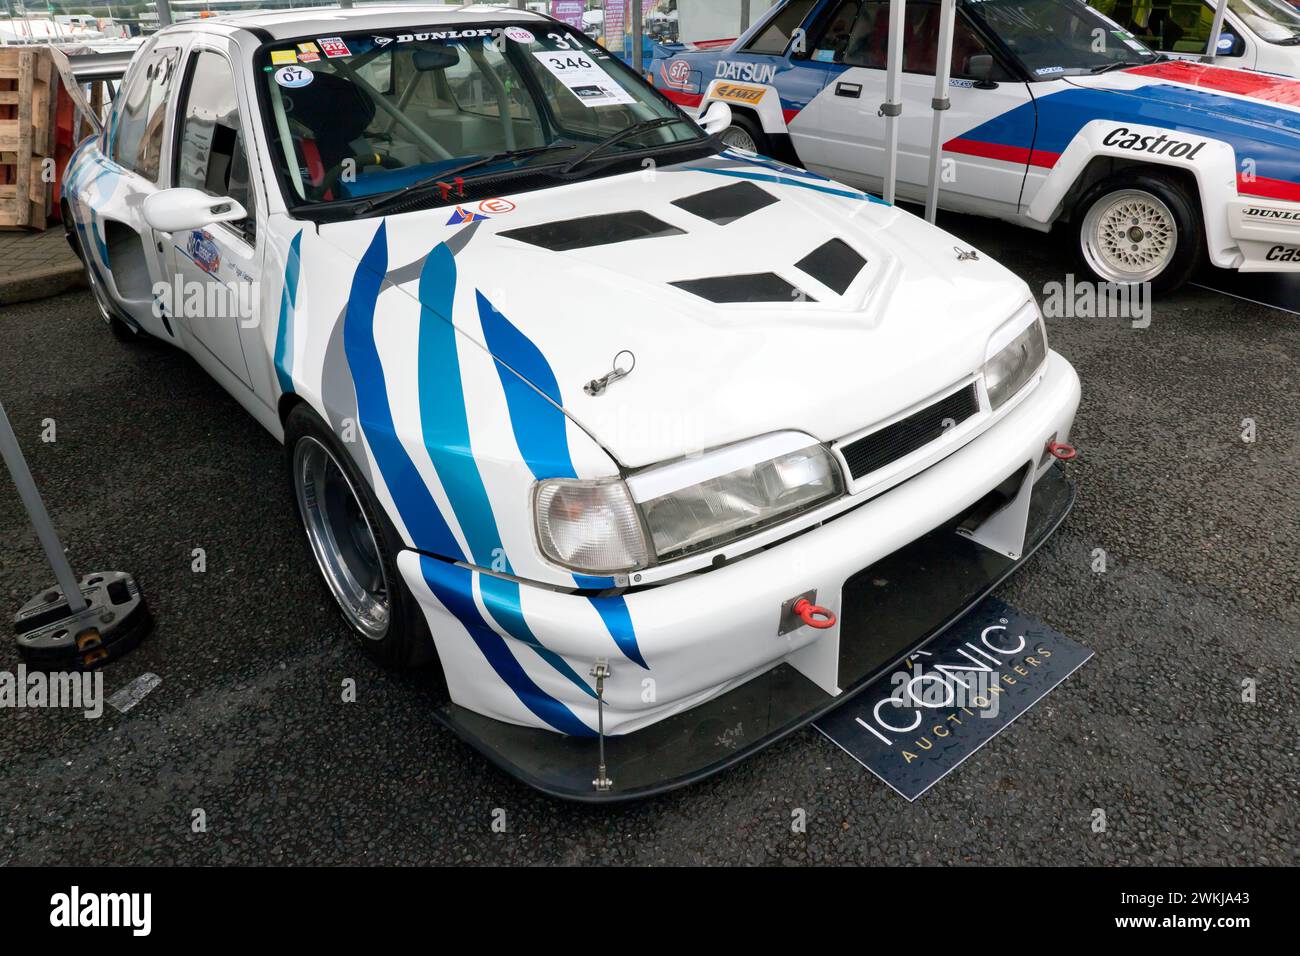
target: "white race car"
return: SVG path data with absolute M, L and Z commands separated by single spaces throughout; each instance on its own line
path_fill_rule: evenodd
M 450 694 L 437 716 L 511 772 L 548 792 L 578 799 L 623 799 L 681 784 L 727 764 L 817 717 L 962 613 L 1029 556 L 1061 522 L 1074 497 L 1061 465 L 1080 394 L 1076 372 L 1048 347 L 1040 314 L 1024 281 L 937 229 L 858 190 L 727 148 L 582 34 L 542 16 L 502 7 L 402 6 L 239 15 L 177 24 L 152 37 L 135 58 L 106 129 L 76 150 L 66 180 L 65 217 L 104 317 L 121 337 L 151 336 L 184 348 L 287 448 L 288 471 L 314 557 L 350 628 L 374 656 L 399 665 L 438 659 Z M 703 122 L 721 130 L 731 121 L 724 105 Z

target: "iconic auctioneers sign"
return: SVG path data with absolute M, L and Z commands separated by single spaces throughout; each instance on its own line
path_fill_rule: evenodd
M 581 29 L 585 4 L 584 0 L 552 0 L 550 7 L 550 16 L 575 28 Z
M 952 627 L 911 656 L 896 672 L 880 677 L 850 701 L 815 723 L 815 727 L 909 801 L 914 800 L 1046 695 L 1090 658 L 1092 651 L 993 597 L 987 599 Z

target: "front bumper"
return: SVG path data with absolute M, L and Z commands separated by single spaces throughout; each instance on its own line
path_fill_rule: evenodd
M 438 711 L 440 719 L 514 775 L 553 795 L 582 800 L 627 799 L 678 786 L 725 766 L 829 711 L 886 667 L 955 620 L 1028 557 L 1053 531 L 1073 504 L 1073 490 L 1044 448 L 1050 441 L 1066 441 L 1080 397 L 1078 377 L 1064 359 L 1052 352 L 1034 392 L 981 435 L 931 468 L 818 528 L 718 569 L 618 597 L 587 597 L 513 583 L 503 591 L 500 579 L 405 552 L 398 561 L 407 583 L 427 613 L 452 700 Z M 1027 535 L 1019 553 L 1007 557 L 956 535 L 956 527 L 1013 475 L 1034 470 Z M 778 634 L 782 604 L 811 589 L 840 619 L 835 628 Z M 605 685 L 604 724 L 612 790 L 595 792 L 597 706 L 588 675 L 595 661 L 607 660 L 612 673 Z

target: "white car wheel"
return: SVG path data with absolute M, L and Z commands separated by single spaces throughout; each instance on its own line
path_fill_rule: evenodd
M 755 153 L 760 152 L 752 135 L 745 129 L 734 124 L 721 133 L 720 138 L 723 143 L 729 147 Z
M 385 638 L 391 616 L 390 590 L 374 532 L 347 475 L 329 449 L 314 437 L 306 436 L 297 441 L 293 453 L 294 488 L 312 551 L 325 582 L 351 625 L 362 636 L 375 641 Z
M 1152 281 L 1167 269 L 1177 253 L 1180 232 L 1173 212 L 1159 197 L 1139 189 L 1125 189 L 1100 196 L 1087 211 L 1080 233 L 1083 254 L 1088 264 L 1097 275 L 1112 282 L 1129 284 Z

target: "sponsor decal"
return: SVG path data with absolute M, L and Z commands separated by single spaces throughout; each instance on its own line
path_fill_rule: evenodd
M 1065 68 L 1062 66 L 1049 66 L 1035 70 L 1035 75 L 1050 75 L 1063 73 Z
M 433 40 L 475 39 L 492 36 L 494 31 L 490 28 L 480 29 L 454 30 L 431 32 L 423 32 L 411 34 L 398 34 L 395 38 L 397 43 L 419 42 Z
M 822 62 L 831 63 L 835 62 L 835 51 L 819 49 L 814 52 L 813 59 L 818 62 Z
M 766 88 L 730 83 L 720 83 L 715 89 L 714 95 L 720 99 L 747 105 L 756 105 L 763 99 Z
M 272 65 L 282 65 L 295 64 L 299 61 L 296 50 L 280 50 L 271 52 L 270 56 Z
M 912 655 L 892 674 L 881 676 L 851 700 L 813 725 L 907 800 L 914 800 L 1024 713 L 1092 657 L 1092 651 L 995 598 L 988 598 L 967 616 Z
M 1300 247 L 1279 245 L 1271 248 L 1266 255 L 1266 260 L 1276 262 L 1300 262 Z
M 351 52 L 344 40 L 340 37 L 319 38 L 320 47 L 326 57 L 329 58 L 346 57 L 351 56 Z
M 458 205 L 446 224 L 447 226 L 458 225 L 487 220 L 491 217 L 481 214 L 466 210 Z
M 384 36 L 373 36 L 372 40 L 375 46 L 380 47 L 384 47 L 394 42 L 392 37 Z
M 320 60 L 319 53 L 308 51 L 299 51 L 299 61 L 305 63 L 316 62 Z
M 1270 220 L 1276 220 L 1300 223 L 1300 211 L 1281 210 L 1264 207 L 1248 207 L 1242 211 L 1242 217 L 1247 218 Z
M 528 30 L 522 27 L 516 26 L 509 26 L 503 31 L 504 35 L 509 39 L 515 42 L 523 44 L 530 44 L 536 42 L 535 36 Z
M 203 230 L 194 230 L 188 237 L 186 250 L 187 254 L 200 269 L 209 274 L 215 274 L 219 268 L 221 259 L 220 251 L 211 234 Z
M 716 78 L 737 81 L 745 81 L 766 84 L 772 83 L 775 78 L 776 68 L 775 64 L 762 64 L 743 62 L 724 61 L 718 61 L 716 69 Z
M 1205 144 L 1205 141 L 1196 142 L 1176 139 L 1165 134 L 1153 135 L 1144 135 L 1133 133 L 1126 127 L 1118 127 L 1107 134 L 1103 141 L 1103 145 L 1114 146 L 1121 149 L 1193 160 Z
M 501 198 L 492 198 L 481 201 L 478 207 L 480 213 L 491 214 L 505 214 L 515 210 L 516 204 L 509 200 Z
M 310 70 L 297 66 L 284 66 L 277 70 L 274 75 L 278 85 L 288 88 L 300 88 L 310 85 L 314 79 L 314 75 Z
M 666 83 L 671 86 L 684 89 L 689 85 L 692 72 L 692 68 L 689 61 L 678 59 L 665 64 L 661 72 Z
M 608 105 L 631 104 L 635 102 L 631 95 L 585 54 L 577 51 L 535 51 L 533 55 L 568 89 L 588 108 Z

